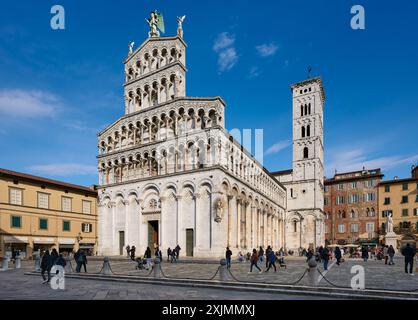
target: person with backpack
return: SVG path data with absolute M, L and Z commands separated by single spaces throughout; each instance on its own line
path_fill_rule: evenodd
M 254 265 L 259 271 L 259 273 L 262 273 L 262 271 L 259 267 L 257 263 L 259 259 L 259 257 L 256 249 L 253 249 L 252 256 L 251 254 L 250 261 L 251 265 L 250 266 L 250 274 L 252 271 Z
M 268 267 L 265 272 L 268 272 L 273 265 L 275 272 L 277 272 L 277 269 L 275 264 L 276 256 L 271 247 L 270 249 L 267 257 L 268 263 Z
M 388 249 L 389 261 L 389 265 L 393 265 L 395 264 L 393 260 L 395 253 L 395 251 L 392 245 L 390 245 Z
M 414 258 L 416 254 L 416 249 L 411 246 L 410 243 L 407 243 L 405 248 L 401 251 L 402 255 L 405 257 L 405 273 L 409 274 L 408 273 L 408 264 L 409 266 L 409 273 L 410 275 L 414 275 L 413 272 L 413 266 Z
M 226 247 L 226 251 L 225 255 L 227 268 L 230 269 L 231 267 L 231 263 L 232 251 L 228 248 L 230 247 Z
M 51 277 L 50 272 L 53 265 L 53 256 L 52 258 L 48 250 L 46 250 L 42 258 L 41 263 L 41 275 L 44 281 L 42 282 L 45 283 L 49 283 L 51 279 Z M 45 271 L 47 274 L 47 276 L 45 276 Z

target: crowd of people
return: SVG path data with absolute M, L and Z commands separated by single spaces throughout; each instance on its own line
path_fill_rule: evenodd
M 128 257 L 132 260 L 137 262 L 137 269 L 147 269 L 147 270 L 151 269 L 153 264 L 152 253 L 151 248 L 147 247 L 144 253 L 143 257 L 136 257 L 135 254 L 136 250 L 135 246 L 130 247 L 128 244 L 125 248 Z M 179 261 L 180 252 L 181 248 L 178 244 L 174 249 L 168 248 L 167 251 L 167 262 L 173 263 Z M 154 258 L 159 258 L 161 262 L 163 258 L 162 252 L 159 247 L 155 245 Z
M 45 250 L 42 257 L 40 265 L 41 273 L 43 279 L 43 283 L 49 283 L 51 279 L 51 270 L 54 265 L 58 265 L 64 268 L 67 264 L 66 260 L 63 255 L 57 251 L 54 247 L 49 253 L 49 250 Z M 76 263 L 76 271 L 77 273 L 81 272 L 81 268 L 84 267 L 84 270 L 87 274 L 87 256 L 85 251 L 79 249 L 72 255 Z
M 285 258 L 285 251 L 282 247 L 279 251 L 275 252 L 271 246 L 268 246 L 265 251 L 261 245 L 258 249 L 253 248 L 252 253 L 248 252 L 244 255 L 241 250 L 238 253 L 237 260 L 239 262 L 250 261 L 250 269 L 249 273 L 251 273 L 254 267 L 261 273 L 263 272 L 260 267 L 258 263 L 265 263 L 265 268 L 264 272 L 268 272 L 273 266 L 274 271 L 277 272 L 277 268 L 276 263 L 278 263 L 280 267 L 286 268 Z M 226 265 L 229 270 L 231 267 L 232 258 L 233 254 L 228 246 L 225 253 Z

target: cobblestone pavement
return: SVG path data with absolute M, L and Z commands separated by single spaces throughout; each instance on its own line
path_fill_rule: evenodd
M 351 268 L 355 265 L 363 266 L 365 271 L 365 284 L 366 288 L 375 289 L 381 289 L 405 291 L 418 290 L 418 273 L 413 276 L 404 273 L 404 264 L 403 257 L 397 257 L 395 260 L 395 265 L 385 265 L 383 261 L 371 260 L 364 262 L 360 259 L 348 259 L 339 266 L 335 264 L 335 260 L 329 262 L 329 268 L 328 272 L 324 273 L 326 279 L 337 286 L 346 287 L 351 287 L 351 278 L 355 275 L 351 273 Z M 277 272 L 271 269 L 268 273 L 264 272 L 260 274 L 257 269 L 254 268 L 252 273 L 249 273 L 249 263 L 247 262 L 232 264 L 231 272 L 237 280 L 245 282 L 255 282 L 285 284 L 292 284 L 298 280 L 303 274 L 307 267 L 305 259 L 292 257 L 286 260 L 287 268 L 277 268 Z M 191 263 L 168 263 L 164 261 L 161 266 L 163 272 L 167 277 L 180 278 L 189 278 L 206 280 L 212 278 L 219 266 L 215 264 Z M 116 274 L 146 276 L 150 272 L 147 270 L 135 270 L 136 263 L 128 260 L 124 261 L 111 261 L 110 264 L 113 272 Z M 96 273 L 100 272 L 103 263 L 100 261 L 90 261 L 88 265 L 88 273 Z M 306 276 L 297 284 L 302 285 L 308 285 L 308 280 Z M 333 286 L 324 279 L 320 281 L 320 286 Z M 259 264 L 262 270 L 265 271 L 265 262 Z M 320 271 L 324 272 L 322 264 L 318 264 Z M 215 279 L 220 279 L 218 274 Z
M 221 289 L 193 288 L 146 284 L 128 283 L 119 283 L 106 281 L 81 279 L 66 278 L 65 290 L 53 290 L 48 284 L 42 284 L 42 280 L 40 276 L 24 275 L 24 272 L 32 268 L 25 268 L 18 270 L 11 270 L 4 272 L 0 272 L 0 300 L 44 300 L 48 299 L 73 300 L 181 300 L 234 300 L 238 299 L 243 300 L 308 300 L 327 299 L 323 297 L 266 293 L 255 292 L 255 293 Z
M 120 295 L 125 296 L 130 292 L 133 299 L 144 299 L 148 297 L 158 299 L 182 298 L 186 299 L 214 297 L 221 299 L 234 298 L 247 299 L 264 299 L 270 295 L 259 293 L 255 294 L 238 292 L 231 293 L 226 290 L 210 289 L 192 289 L 143 284 L 121 284 L 107 283 L 100 281 L 71 279 L 67 278 L 70 293 L 61 293 L 63 300 L 67 297 L 83 299 L 90 299 L 96 296 L 93 292 L 103 298 L 115 298 L 115 292 L 127 292 Z M 385 265 L 383 261 L 371 260 L 364 262 L 359 259 L 348 259 L 338 267 L 334 261 L 330 261 L 328 272 L 324 273 L 326 278 L 333 284 L 343 287 L 350 287 L 351 278 L 354 274 L 350 273 L 352 266 L 357 265 L 363 266 L 365 271 L 365 282 L 366 288 L 406 291 L 418 290 L 418 274 L 413 276 L 404 273 L 404 263 L 402 257 L 397 257 L 394 266 Z M 237 280 L 245 282 L 253 282 L 287 284 L 297 281 L 306 269 L 306 261 L 301 258 L 291 257 L 287 259 L 287 268 L 278 269 L 276 273 L 272 270 L 267 273 L 260 273 L 256 270 L 249 274 L 249 262 L 233 263 L 231 269 L 232 273 Z M 51 298 L 57 293 L 38 285 L 40 281 L 33 276 L 23 276 L 23 271 L 31 271 L 35 268 L 33 261 L 24 261 L 22 270 L 13 270 L 0 273 L 2 288 L 0 288 L 0 298 L 7 298 L 8 293 L 15 297 L 20 294 L 27 297 L 33 294 L 35 298 L 39 289 L 47 295 L 40 296 Z M 213 263 L 169 263 L 163 260 L 162 269 L 167 277 L 179 278 L 210 279 L 216 272 L 218 265 Z M 150 271 L 135 269 L 136 263 L 127 259 L 119 259 L 110 260 L 112 271 L 116 274 L 135 276 L 146 276 Z M 90 259 L 87 266 L 88 273 L 99 273 L 103 263 L 100 259 Z M 21 287 L 28 290 L 29 294 L 23 293 L 19 290 L 13 290 L 13 277 L 7 277 L 15 273 L 20 274 L 17 288 Z M 320 286 L 332 286 L 323 278 L 320 282 Z M 307 277 L 305 276 L 298 285 L 307 285 Z M 286 295 L 271 295 L 279 299 L 285 299 Z M 260 263 L 260 267 L 265 271 L 265 263 Z M 87 289 L 81 289 L 80 293 L 75 293 L 77 287 Z M 142 296 L 143 291 L 150 293 Z M 322 264 L 318 267 L 323 272 Z M 215 279 L 220 279 L 218 274 Z

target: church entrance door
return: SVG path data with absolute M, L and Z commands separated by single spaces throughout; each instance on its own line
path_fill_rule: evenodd
M 189 256 L 193 256 L 193 246 L 194 230 L 192 229 L 186 229 L 186 255 Z
M 149 221 L 148 224 L 148 246 L 150 247 L 151 251 L 152 249 L 157 247 L 159 242 L 158 225 L 159 224 L 157 220 L 153 220 L 155 221 Z

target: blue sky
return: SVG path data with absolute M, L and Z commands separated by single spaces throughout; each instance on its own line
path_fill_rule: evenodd
M 322 76 L 327 98 L 324 111 L 324 135 L 326 172 L 328 177 L 335 171 L 382 167 L 387 178 L 410 176 L 410 165 L 418 162 L 418 93 L 416 81 L 418 73 L 417 11 L 418 5 L 415 1 L 297 1 L 271 1 L 267 2 L 245 1 L 95 1 L 68 0 L 59 2 L 37 1 L 2 2 L 0 12 L 0 167 L 31 173 L 83 185 L 97 183 L 96 165 L 97 145 L 96 133 L 124 113 L 122 60 L 126 57 L 129 41 L 134 40 L 137 47 L 147 36 L 147 26 L 144 20 L 155 8 L 164 14 L 167 36 L 176 33 L 176 17 L 185 14 L 184 35 L 187 45 L 187 96 L 222 96 L 226 102 L 226 124 L 228 129 L 260 128 L 264 130 L 264 165 L 271 171 L 291 168 L 291 96 L 289 85 L 305 78 L 308 64 L 312 66 L 313 74 Z M 50 7 L 59 3 L 65 7 L 66 30 L 50 29 Z M 350 29 L 351 5 L 362 4 L 366 12 L 366 30 Z

